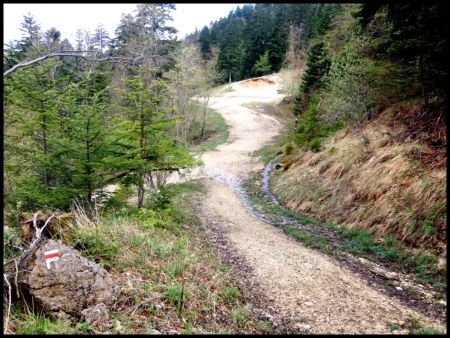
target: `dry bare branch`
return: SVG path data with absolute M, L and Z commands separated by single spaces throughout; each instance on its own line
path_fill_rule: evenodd
M 86 53 L 89 51 L 59 51 L 53 53 L 42 56 L 32 60 L 20 63 L 14 66 L 8 70 L 4 72 L 3 77 L 5 77 L 17 70 L 17 69 L 29 66 L 49 58 L 58 57 L 77 57 L 82 58 L 87 61 L 94 62 L 99 62 L 108 60 L 113 62 L 126 61 L 130 61 L 134 62 L 144 57 L 140 56 L 135 58 L 117 57 L 109 56 L 101 58 L 90 58 L 80 53 Z
M 4 329 L 4 334 L 6 334 L 8 330 L 8 326 L 9 322 L 11 305 L 12 301 L 12 295 L 11 297 L 12 290 L 11 286 L 9 282 L 7 274 L 3 274 L 4 280 L 5 280 L 8 287 L 8 307 L 5 320 Z

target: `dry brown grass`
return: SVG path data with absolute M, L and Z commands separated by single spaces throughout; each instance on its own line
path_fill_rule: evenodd
M 350 227 L 366 228 L 380 239 L 388 235 L 393 235 L 412 247 L 424 247 L 444 254 L 446 247 L 446 189 L 446 168 L 427 166 L 410 154 L 428 153 L 429 146 L 413 139 L 409 142 L 398 138 L 406 132 L 404 124 L 391 122 L 396 110 L 392 108 L 376 120 L 354 130 L 341 130 L 324 142 L 322 151 L 318 153 L 300 151 L 295 157 L 296 162 L 289 171 L 280 173 L 275 178 L 274 190 L 290 209 L 315 217 L 320 220 Z M 320 196 L 320 192 L 327 192 Z

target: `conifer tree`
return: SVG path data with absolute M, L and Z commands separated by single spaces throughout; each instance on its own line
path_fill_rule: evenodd
M 301 87 L 302 92 L 306 94 L 317 88 L 321 86 L 323 77 L 327 74 L 330 66 L 330 60 L 326 54 L 325 44 L 322 42 L 318 42 L 311 46 L 308 52 L 307 67 L 303 79 Z
M 254 72 L 257 76 L 261 75 L 265 75 L 269 73 L 271 69 L 271 65 L 269 61 L 269 52 L 268 50 L 263 54 L 262 54 L 255 64 L 254 68 Z
M 148 88 L 142 76 L 137 75 L 125 80 L 125 87 L 121 89 L 122 99 L 120 107 L 126 119 L 117 119 L 115 134 L 117 138 L 115 153 L 119 159 L 115 166 L 123 172 L 123 176 L 130 183 L 136 184 L 138 188 L 138 200 L 137 205 L 140 209 L 144 204 L 145 186 L 146 179 L 153 173 L 157 171 L 174 171 L 193 164 L 193 159 L 186 151 L 182 151 L 181 145 L 176 145 L 167 128 L 176 121 L 166 117 L 167 111 L 162 104 L 167 94 L 167 85 L 165 80 L 154 80 Z
M 204 26 L 202 30 L 200 32 L 198 40 L 200 46 L 200 50 L 202 54 L 202 59 L 206 60 L 210 57 L 211 49 L 211 42 L 210 31 L 208 27 Z

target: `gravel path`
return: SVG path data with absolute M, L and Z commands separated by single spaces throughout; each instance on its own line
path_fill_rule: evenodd
M 242 104 L 257 103 L 276 104 L 282 99 L 282 95 L 278 94 L 278 78 L 276 74 L 263 78 L 273 83 L 261 81 L 244 81 L 232 84 L 233 90 L 216 97 L 213 107 L 221 113 L 230 127 L 230 141 L 218 147 L 217 151 L 205 153 L 202 158 L 205 164 L 204 172 L 221 180 L 206 178 L 207 194 L 200 200 L 200 217 L 206 227 L 211 223 L 220 224 L 232 248 L 245 258 L 251 268 L 253 280 L 262 287 L 264 294 L 284 316 L 292 318 L 299 323 L 299 328 L 306 332 L 321 334 L 358 333 L 390 333 L 389 325 L 408 323 L 412 317 L 418 318 L 421 326 L 438 328 L 444 331 L 446 326 L 422 315 L 403 305 L 396 299 L 390 298 L 375 288 L 366 284 L 363 280 L 349 270 L 341 266 L 330 257 L 307 247 L 286 235 L 280 230 L 253 217 L 244 206 L 238 192 L 233 187 L 235 183 L 247 178 L 250 172 L 260 170 L 264 164 L 250 154 L 270 142 L 281 130 L 281 124 L 272 117 L 258 113 L 242 106 Z

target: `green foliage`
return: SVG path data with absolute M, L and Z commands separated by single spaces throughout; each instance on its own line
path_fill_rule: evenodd
M 179 285 L 168 285 L 166 288 L 166 295 L 168 300 L 174 303 L 178 303 L 181 299 L 182 291 L 182 287 Z
M 302 79 L 301 91 L 304 93 L 309 93 L 316 89 L 320 88 L 323 84 L 323 80 L 324 76 L 328 73 L 330 66 L 331 62 L 327 54 L 324 42 L 319 42 L 314 44 L 309 48 L 308 53 L 306 69 L 304 75 Z
M 301 115 L 302 111 L 302 106 L 301 101 L 302 103 L 301 96 L 299 94 L 295 96 L 294 101 L 293 113 L 297 116 Z
M 331 27 L 333 18 L 340 12 L 341 8 L 339 4 L 326 4 L 318 3 L 311 7 L 310 12 L 307 18 L 307 24 L 305 28 L 306 32 L 305 33 L 307 41 L 308 41 L 321 36 L 327 32 Z
M 445 332 L 439 329 L 435 328 L 419 328 L 421 329 L 414 330 L 412 333 L 412 334 L 417 335 L 445 335 Z
M 148 198 L 148 204 L 151 209 L 158 210 L 162 210 L 166 209 L 170 206 L 173 195 L 173 192 L 169 189 L 167 189 L 164 185 L 157 190 L 152 190 Z
M 269 60 L 269 52 L 267 49 L 260 57 L 256 62 L 254 66 L 254 72 L 257 76 L 269 74 L 271 69 L 271 66 Z
M 396 324 L 392 324 L 388 326 L 388 327 L 391 332 L 393 331 L 400 330 L 400 326 Z
M 107 138 L 106 118 L 110 108 L 106 101 L 105 92 L 108 87 L 102 88 L 104 84 L 99 85 L 98 81 L 103 82 L 100 75 L 87 72 L 81 82 L 70 84 L 61 99 L 61 110 L 68 113 L 61 115 L 60 122 L 63 133 L 62 138 L 57 142 L 60 153 L 60 165 L 64 170 L 64 181 L 82 198 L 87 198 L 91 202 L 95 190 L 106 186 L 111 173 L 107 159 L 110 155 L 110 150 Z M 72 201 L 73 195 L 68 202 Z
M 211 36 L 209 28 L 205 25 L 200 32 L 198 40 L 200 46 L 200 50 L 202 54 L 203 59 L 207 60 L 210 56 L 211 50 Z
M 35 314 L 31 312 L 23 312 L 22 308 L 16 305 L 11 308 L 11 313 L 14 318 L 14 320 L 16 327 L 16 333 L 22 335 L 28 335 L 35 334 L 33 335 L 60 334 L 73 334 L 77 332 L 72 326 L 71 328 L 70 322 L 62 321 L 52 321 L 47 317 L 41 314 Z
M 312 239 L 310 234 L 306 232 L 301 230 L 297 227 L 291 226 L 285 226 L 283 229 L 284 232 L 298 239 L 303 242 L 306 246 L 310 246 L 312 243 Z
M 283 148 L 283 153 L 286 155 L 290 155 L 292 154 L 294 149 L 294 145 L 290 142 L 288 143 L 286 143 Z
M 337 148 L 334 146 L 333 146 L 328 150 L 330 154 L 335 154 L 337 152 Z
M 216 45 L 219 49 L 218 68 L 226 75 L 225 82 L 230 78 L 233 82 L 254 76 L 265 74 L 271 71 L 278 72 L 283 64 L 288 46 L 289 25 L 293 24 L 297 26 L 304 24 L 313 12 L 314 4 L 247 4 L 230 12 L 228 16 L 220 19 L 212 23 L 209 30 L 205 26 L 198 35 L 198 39 L 203 55 L 207 57 L 209 48 Z M 254 67 L 259 61 L 263 61 L 261 67 Z M 304 37 L 299 43 L 304 43 Z M 194 39 L 195 34 L 191 34 Z
M 367 43 L 365 39 L 357 36 L 353 36 L 342 46 L 338 54 L 332 58 L 330 69 L 324 81 L 327 84 L 320 97 L 320 106 L 323 110 L 323 120 L 329 125 L 338 122 L 350 124 L 359 123 L 369 119 L 374 115 L 374 108 L 377 101 L 376 90 L 380 87 L 377 87 L 377 82 L 380 82 L 377 65 L 363 53 L 367 48 Z
M 294 135 L 294 139 L 298 145 L 308 148 L 314 151 L 319 151 L 321 147 L 321 140 L 325 138 L 335 127 L 331 128 L 327 127 L 320 119 L 319 110 L 317 100 L 317 98 L 313 98 L 308 108 L 302 116 L 298 123 L 299 127 Z
M 57 142 L 60 136 L 58 128 L 58 105 L 57 98 L 61 93 L 59 88 L 65 81 L 64 77 L 55 79 L 52 73 L 58 73 L 61 69 L 61 63 L 54 60 L 49 60 L 32 68 L 19 69 L 5 81 L 5 168 L 13 188 L 16 202 L 20 201 L 25 209 L 46 205 L 53 205 L 59 207 L 64 207 L 65 198 L 64 193 L 70 193 L 70 189 L 59 191 L 57 182 L 61 179 L 61 169 L 58 157 L 59 151 Z
M 113 134 L 119 141 L 115 143 L 116 148 L 115 153 L 121 156 L 116 155 L 112 164 L 122 172 L 127 181 L 138 185 L 138 207 L 142 207 L 144 198 L 144 181 L 146 176 L 155 171 L 162 170 L 174 170 L 179 167 L 191 166 L 195 163 L 194 159 L 182 145 L 176 143 L 169 131 L 169 127 L 175 123 L 174 119 L 167 118 L 162 102 L 167 94 L 167 84 L 165 80 L 154 81 L 148 86 L 142 75 L 137 75 L 124 81 L 125 88 L 117 90 L 122 94 L 121 108 L 125 114 L 126 120 L 116 120 L 117 128 Z
M 349 252 L 361 255 L 368 253 L 372 253 L 374 249 L 371 235 L 366 230 L 362 229 L 355 228 L 353 229 L 349 229 L 344 232 L 344 237 L 348 239 L 344 242 L 344 246 Z
M 231 316 L 232 320 L 240 326 L 244 326 L 249 319 L 248 317 L 249 315 L 249 310 L 247 307 L 241 306 L 243 307 L 238 307 L 233 309 L 230 314 L 231 314 Z
M 435 3 L 428 5 L 418 3 L 410 4 L 365 4 L 353 15 L 357 17 L 362 28 L 367 29 L 370 33 L 379 30 L 379 22 L 384 19 L 386 23 L 383 27 L 382 33 L 376 33 L 376 37 L 381 36 L 380 43 L 373 45 L 373 50 L 381 58 L 395 59 L 397 64 L 403 67 L 412 67 L 414 71 L 406 88 L 419 82 L 420 86 L 416 94 L 421 95 L 426 105 L 432 94 L 446 97 L 448 90 L 448 82 L 446 81 L 448 69 L 446 65 L 448 58 L 448 36 L 447 12 L 443 3 Z M 370 25 L 376 20 L 377 25 Z
M 228 300 L 232 300 L 241 296 L 241 294 L 237 288 L 233 287 L 223 287 L 220 292 L 220 295 L 226 299 Z
M 129 207 L 127 201 L 133 191 L 131 187 L 129 186 L 120 186 L 112 195 L 106 202 L 103 208 L 106 210 L 111 210 L 125 208 Z
M 119 239 L 114 239 L 106 235 L 107 231 L 106 227 L 98 226 L 93 231 L 75 230 L 73 234 L 73 246 L 78 249 L 86 256 L 95 261 L 100 261 L 105 268 L 111 267 L 114 260 L 120 253 L 120 243 Z
M 3 226 L 3 256 L 4 262 L 19 256 L 21 251 L 17 248 L 21 248 L 21 235 L 18 227 L 9 227 Z

